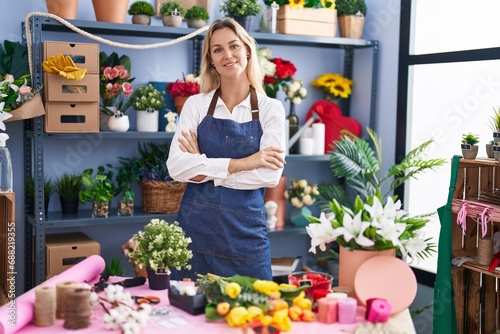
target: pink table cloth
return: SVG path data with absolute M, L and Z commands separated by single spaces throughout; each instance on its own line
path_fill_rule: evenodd
M 18 318 L 17 326 L 13 327 L 5 322 L 5 307 L 0 308 L 1 324 L 0 333 L 45 333 L 50 334 L 63 333 L 88 334 L 103 333 L 119 333 L 118 330 L 111 331 L 104 328 L 102 318 L 105 312 L 100 306 L 96 308 L 91 319 L 91 326 L 87 328 L 78 330 L 68 330 L 63 327 L 63 320 L 57 320 L 53 326 L 45 327 L 36 327 L 31 322 L 33 318 L 34 291 L 31 290 L 16 299 L 16 305 L 23 306 L 15 311 Z M 237 328 L 230 328 L 224 320 L 213 322 L 206 322 L 204 314 L 195 316 L 171 306 L 173 312 L 165 316 L 151 316 L 148 327 L 143 329 L 143 333 L 164 333 L 170 331 L 177 333 L 230 334 L 250 334 L 254 331 Z M 74 280 L 78 282 L 88 281 L 93 283 L 97 281 L 100 273 L 104 270 L 102 258 L 97 256 L 88 259 L 69 269 L 63 273 L 43 283 L 43 285 L 55 285 L 58 281 L 69 280 Z M 292 322 L 292 329 L 285 333 L 293 334 L 352 333 L 357 325 L 353 324 L 325 324 L 315 321 L 310 323 L 304 322 Z M 393 329 L 398 329 L 398 333 L 416 334 L 408 309 L 390 318 L 390 323 Z M 150 290 L 147 283 L 138 287 L 126 288 L 132 295 L 141 296 L 153 295 L 160 297 L 160 304 L 152 306 L 156 308 L 169 306 L 168 290 L 157 291 Z M 364 322 L 364 307 L 358 307 L 357 319 L 360 322 Z M 109 282 L 116 282 L 124 278 L 111 277 Z M 93 278 L 87 277 L 92 273 L 94 274 Z M 182 284 L 191 284 L 193 283 L 178 282 Z

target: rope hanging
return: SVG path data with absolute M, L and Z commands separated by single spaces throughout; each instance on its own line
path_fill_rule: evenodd
M 31 12 L 26 17 L 25 31 L 27 42 L 28 57 L 30 73 L 33 77 L 32 64 L 32 51 L 31 28 L 30 19 L 35 16 L 52 18 L 75 32 L 88 38 L 104 44 L 120 48 L 142 50 L 165 47 L 179 43 L 189 39 L 207 30 L 210 27 L 205 26 L 191 33 L 175 39 L 163 42 L 148 44 L 130 44 L 117 42 L 97 36 L 77 27 L 59 16 L 53 14 L 38 12 Z

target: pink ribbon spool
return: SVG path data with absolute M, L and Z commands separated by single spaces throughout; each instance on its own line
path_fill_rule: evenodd
M 389 321 L 392 310 L 392 307 L 388 301 L 384 299 L 380 299 L 374 298 L 376 299 L 371 299 L 367 300 L 367 308 L 366 319 L 373 323 L 385 323 Z

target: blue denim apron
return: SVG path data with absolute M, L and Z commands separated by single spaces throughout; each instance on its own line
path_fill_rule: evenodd
M 226 277 L 237 274 L 272 280 L 270 246 L 267 234 L 263 195 L 265 189 L 249 190 L 238 190 L 214 185 L 212 181 L 199 184 L 189 183 L 182 200 L 177 219 L 186 233 L 193 240 L 189 247 L 193 252 L 193 258 L 190 262 L 192 270 L 174 271 L 172 275 L 175 280 L 189 277 L 195 281 L 197 274 L 211 273 Z M 244 158 L 260 150 L 260 140 L 262 132 L 259 116 L 256 91 L 251 87 L 251 98 L 252 120 L 244 123 L 238 123 L 231 120 L 214 118 L 213 115 L 220 92 L 216 91 L 211 102 L 208 112 L 198 127 L 198 143 L 200 151 L 209 158 Z

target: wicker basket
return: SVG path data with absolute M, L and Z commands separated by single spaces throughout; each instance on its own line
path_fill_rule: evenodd
M 143 212 L 150 213 L 177 213 L 185 190 L 188 183 L 184 183 L 175 181 L 164 181 L 148 180 L 148 181 L 139 182 L 142 190 L 142 198 Z
M 358 17 L 355 15 L 349 15 L 345 16 L 339 16 L 338 19 L 339 27 L 339 31 L 340 37 L 348 38 L 361 39 L 364 27 L 364 23 L 365 19 L 364 17 Z

